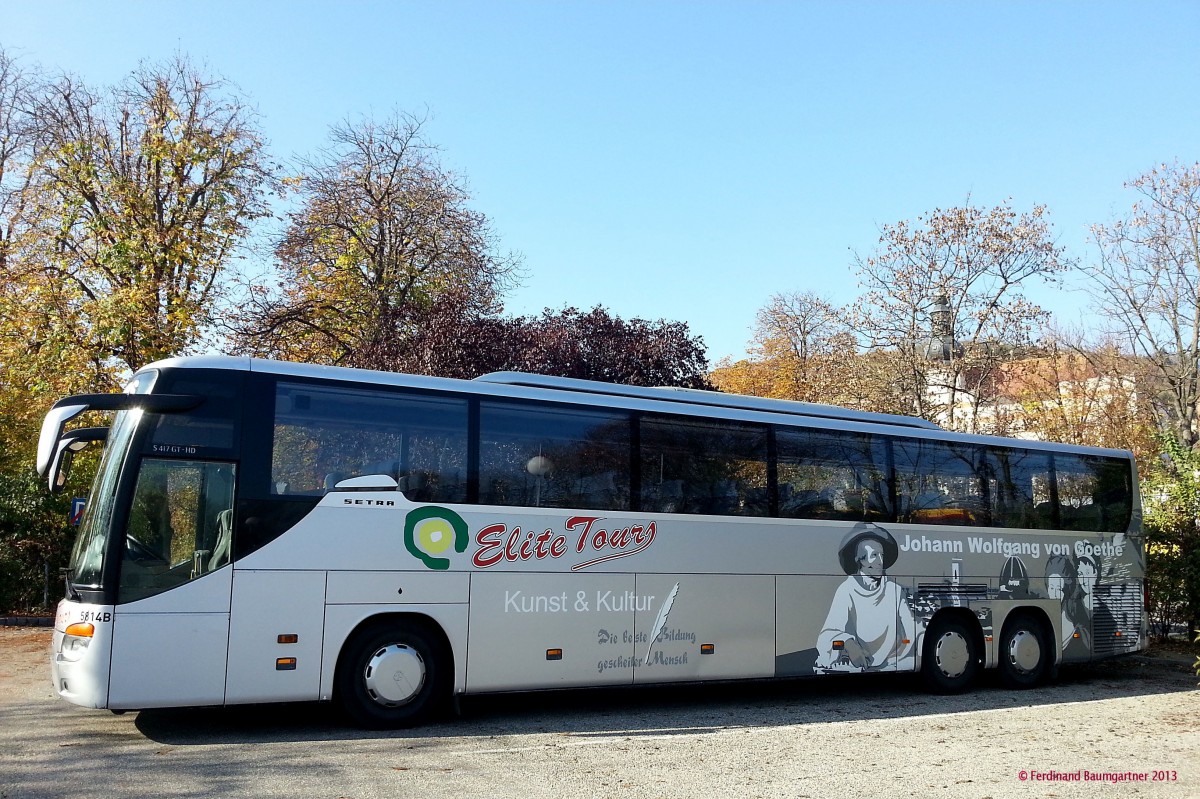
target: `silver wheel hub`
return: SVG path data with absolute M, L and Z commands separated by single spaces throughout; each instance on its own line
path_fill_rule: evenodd
M 376 702 L 385 706 L 399 706 L 411 701 L 420 691 L 425 681 L 426 675 L 425 663 L 417 651 L 411 647 L 400 644 L 391 644 L 378 649 L 368 661 L 363 672 L 364 685 L 369 696 Z
M 960 676 L 966 671 L 969 660 L 970 652 L 968 643 L 962 635 L 956 632 L 946 632 L 937 640 L 934 656 L 939 671 L 948 678 L 956 678 Z
M 1008 647 L 1007 656 L 1010 663 L 1017 671 L 1024 673 L 1032 673 L 1038 668 L 1042 657 L 1041 643 L 1037 636 L 1026 630 L 1021 630 L 1011 637 Z

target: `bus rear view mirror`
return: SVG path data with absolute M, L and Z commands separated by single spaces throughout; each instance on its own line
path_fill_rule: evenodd
M 46 477 L 57 452 L 58 443 L 62 437 L 65 424 L 85 411 L 118 411 L 139 408 L 146 412 L 163 413 L 186 411 L 196 407 L 204 401 L 204 397 L 191 395 L 101 394 L 76 395 L 59 400 L 46 415 L 39 435 L 36 466 L 39 476 Z
M 48 480 L 51 493 L 59 493 L 65 485 L 66 480 L 69 475 L 75 452 L 81 451 L 94 441 L 104 441 L 107 437 L 109 427 L 93 427 L 74 430 L 63 434 L 57 443 L 49 470 Z
M 44 420 L 39 439 L 36 466 L 39 476 L 46 476 L 56 456 L 62 430 L 66 423 L 88 409 L 88 405 L 84 403 L 78 404 L 56 404 L 47 415 Z M 52 488 L 55 480 L 51 479 L 50 483 Z

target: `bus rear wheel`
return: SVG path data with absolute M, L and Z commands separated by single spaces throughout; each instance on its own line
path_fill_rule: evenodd
M 943 694 L 955 694 L 967 691 L 975 681 L 979 667 L 979 654 L 975 636 L 963 621 L 952 617 L 934 620 L 925 633 L 922 663 L 922 673 L 925 683 L 932 692 Z
M 1001 639 L 999 653 L 999 666 L 1003 683 L 1009 688 L 1026 689 L 1040 685 L 1048 679 L 1054 659 L 1054 652 L 1048 647 L 1044 626 L 1027 613 L 1021 613 L 1006 621 Z
M 406 621 L 375 622 L 359 631 L 346 645 L 340 662 L 335 685 L 337 698 L 347 714 L 359 726 L 372 729 L 385 729 L 414 726 L 430 719 L 443 705 L 449 695 L 450 679 L 449 658 L 444 655 L 444 647 L 424 626 Z

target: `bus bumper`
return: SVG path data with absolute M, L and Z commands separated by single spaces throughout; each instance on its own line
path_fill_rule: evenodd
M 65 599 L 59 603 L 50 652 L 52 685 L 62 699 L 77 705 L 90 708 L 107 708 L 108 702 L 109 667 L 110 662 L 113 607 L 72 602 Z

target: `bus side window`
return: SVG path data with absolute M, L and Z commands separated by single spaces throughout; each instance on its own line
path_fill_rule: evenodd
M 143 458 L 131 507 L 119 582 L 118 601 L 124 603 L 151 596 L 200 577 L 228 563 L 234 495 L 234 465 L 228 463 L 148 458 Z
M 1120 532 L 1127 530 L 1131 512 L 1130 493 L 1130 471 L 1128 461 L 1094 456 L 1055 455 L 1055 468 L 1061 529 L 1077 531 Z
M 982 448 L 969 444 L 913 439 L 897 439 L 892 442 L 899 507 L 897 521 L 908 523 L 965 526 L 985 526 L 992 523 L 984 476 Z
M 869 435 L 849 432 L 778 428 L 776 432 L 779 493 L 779 516 L 786 518 L 809 518 L 855 520 L 884 520 L 889 518 L 889 492 L 887 480 L 886 455 L 882 441 Z
M 651 512 L 754 516 L 769 516 L 767 452 L 767 430 L 764 426 L 738 422 L 695 420 L 683 417 L 645 416 L 641 421 L 641 487 L 642 509 Z
M 988 494 L 991 505 L 992 522 L 994 526 L 1022 529 L 1051 529 L 1053 525 L 1050 488 L 1050 459 L 1047 453 L 1015 448 L 990 448 L 987 453 L 986 470 L 989 486 Z
M 630 508 L 630 458 L 632 419 L 626 412 L 516 402 L 486 401 L 480 403 L 480 501 L 485 504 L 513 506 L 577 508 L 583 510 L 625 510 Z
M 434 397 L 386 389 L 369 389 L 281 382 L 276 391 L 269 494 L 277 496 L 320 496 L 335 489 L 337 483 L 348 478 L 381 473 L 397 480 L 398 488 L 412 501 L 464 502 L 466 498 L 467 444 L 467 400 L 453 397 Z

